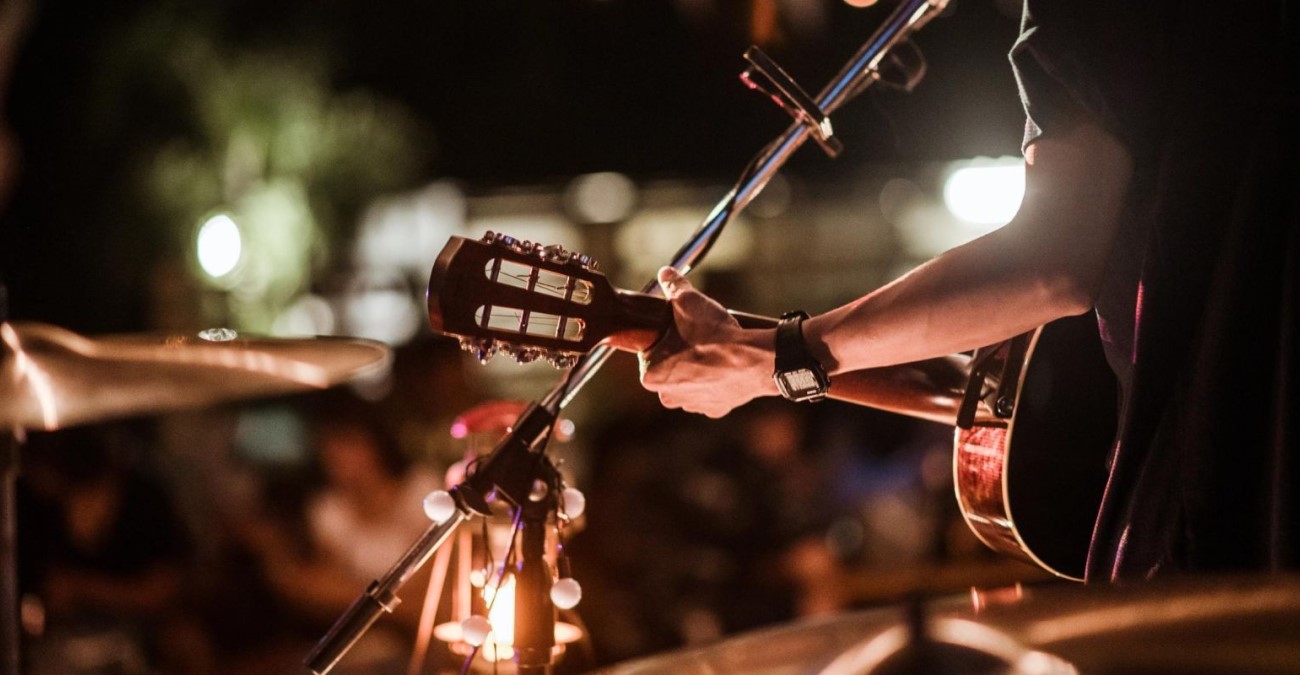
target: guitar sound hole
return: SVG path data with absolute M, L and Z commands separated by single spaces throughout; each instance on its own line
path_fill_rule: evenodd
M 585 280 L 522 263 L 501 259 L 499 269 L 494 273 L 498 261 L 494 260 L 487 263 L 485 267 L 485 275 L 491 280 L 510 287 L 523 289 L 543 295 L 560 298 L 583 305 L 591 304 L 593 285 Z

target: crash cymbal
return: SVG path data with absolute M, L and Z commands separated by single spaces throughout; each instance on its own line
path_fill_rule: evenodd
M 242 335 L 228 329 L 212 329 L 193 333 L 122 335 L 87 338 L 51 325 L 27 322 L 0 323 L 0 427 L 48 430 L 109 419 L 201 407 L 220 402 L 326 388 L 385 368 L 391 359 L 389 348 L 379 342 L 351 338 L 325 337 L 284 339 Z

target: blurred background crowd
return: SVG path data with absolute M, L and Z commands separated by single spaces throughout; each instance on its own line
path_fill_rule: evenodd
M 19 535 L 32 673 L 293 673 L 293 668 L 344 607 L 391 565 L 427 524 L 419 502 L 476 443 L 452 434 L 453 419 L 484 402 L 540 398 L 559 376 L 547 365 L 479 364 L 426 327 L 423 294 L 432 262 L 447 237 L 493 230 L 590 253 L 620 287 L 640 287 L 707 214 L 751 154 L 788 124 L 785 114 L 737 82 L 745 46 L 758 43 L 815 92 L 878 26 L 888 7 L 857 8 L 838 0 L 555 0 L 544 2 L 284 2 L 141 0 L 95 4 L 9 0 L 0 7 L 6 129 L 0 140 L 0 276 L 9 289 L 11 319 L 52 323 L 85 334 L 186 331 L 219 325 L 272 336 L 352 334 L 388 342 L 396 355 L 388 372 L 339 390 L 28 436 Z M 588 512 L 566 531 L 574 575 L 586 589 L 576 615 L 588 638 L 570 648 L 561 667 L 576 671 L 812 615 L 893 603 L 913 592 L 951 592 L 979 583 L 1038 577 L 1032 569 L 987 555 L 962 524 L 951 493 L 951 428 L 836 403 L 802 406 L 761 400 L 719 422 L 666 411 L 636 385 L 635 359 L 617 355 L 568 411 L 573 437 L 551 447 L 568 482 L 587 493 Z M 934 254 L 997 226 L 1015 203 L 1022 116 L 1005 54 L 1015 36 L 1019 6 L 1001 0 L 959 1 L 917 39 L 931 72 L 911 95 L 875 88 L 834 118 L 849 151 L 836 162 L 804 150 L 730 229 L 696 274 L 698 284 L 735 309 L 774 315 L 792 308 L 824 309 L 878 286 Z M 405 672 L 423 592 L 420 577 L 402 594 L 406 601 L 344 665 L 360 672 Z
M 368 582 L 381 577 L 429 524 L 420 502 L 468 452 L 489 448 L 496 435 L 454 438 L 449 400 L 468 403 L 481 393 L 469 380 L 446 376 L 469 369 L 453 346 L 434 341 L 400 350 L 394 366 L 423 389 L 368 402 L 349 389 L 137 421 L 31 434 L 26 445 L 21 540 L 32 672 L 289 673 Z M 689 646 L 708 644 L 736 632 L 852 609 L 894 604 L 916 593 L 952 593 L 974 584 L 1005 584 L 1042 575 L 985 551 L 961 521 L 952 496 L 950 431 L 946 427 L 834 403 L 810 407 L 760 400 L 720 422 L 662 410 L 654 397 L 634 392 L 550 448 L 568 482 L 586 493 L 588 511 L 565 531 L 565 551 L 584 592 L 575 617 L 587 638 L 569 648 L 561 673 Z M 406 672 L 431 565 L 404 588 L 403 603 L 342 663 L 343 672 Z M 460 663 L 445 645 L 435 643 L 431 665 L 452 670 Z M 634 377 L 632 364 L 613 365 L 620 377 Z

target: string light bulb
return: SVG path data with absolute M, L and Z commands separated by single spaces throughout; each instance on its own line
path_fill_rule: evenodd
M 582 590 L 581 586 L 575 579 L 569 578 L 562 578 L 555 582 L 550 591 L 550 596 L 553 604 L 558 608 L 567 610 L 573 608 L 580 602 L 582 595 Z
M 446 522 L 455 512 L 457 507 L 454 499 L 450 493 L 444 490 L 435 490 L 426 495 L 423 501 L 423 508 L 426 515 L 432 522 L 439 524 Z
M 492 625 L 488 619 L 479 615 L 473 615 L 465 619 L 461 624 L 462 636 L 463 641 L 473 647 L 480 647 L 486 642 L 493 629 Z
M 566 487 L 562 493 L 562 498 L 563 512 L 568 519 L 573 520 L 579 518 L 585 511 L 586 502 L 584 493 L 572 487 Z

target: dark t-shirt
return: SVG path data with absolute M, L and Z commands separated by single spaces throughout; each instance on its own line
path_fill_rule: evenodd
M 1173 570 L 1272 569 L 1300 565 L 1300 473 L 1297 374 L 1300 352 L 1296 289 L 1300 289 L 1300 239 L 1296 139 L 1297 105 L 1295 16 L 1286 14 L 1286 0 L 1252 0 L 1234 4 L 1160 0 L 1027 0 L 1022 34 L 1011 54 L 1029 119 L 1026 142 L 1066 124 L 1081 109 L 1123 142 L 1135 159 L 1135 173 L 1097 307 L 1101 338 L 1123 389 L 1120 426 L 1088 565 L 1089 580 L 1142 576 Z

